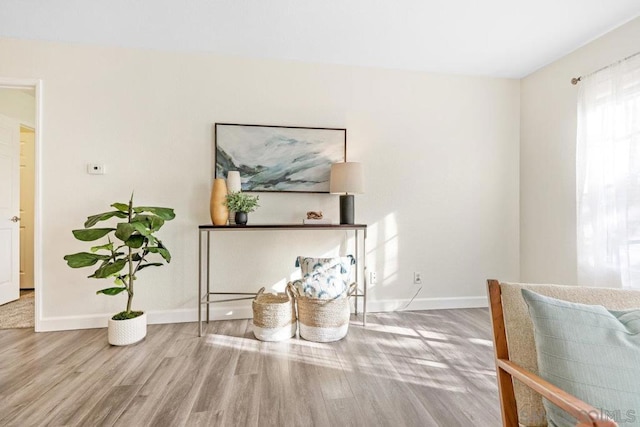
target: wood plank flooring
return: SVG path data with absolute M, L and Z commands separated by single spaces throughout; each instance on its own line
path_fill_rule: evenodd
M 323 344 L 296 339 L 278 343 L 264 343 L 254 339 L 249 320 L 217 321 L 206 325 L 203 337 L 198 339 L 196 324 L 149 325 L 147 338 L 137 345 L 121 348 L 108 346 L 105 329 L 44 333 L 36 333 L 21 329 L 0 331 L 0 426 L 113 426 L 443 426 L 500 426 L 500 419 L 488 309 L 461 309 L 369 314 L 366 329 L 354 317 L 348 336 L 340 342 Z

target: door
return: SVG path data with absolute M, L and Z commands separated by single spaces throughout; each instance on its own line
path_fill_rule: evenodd
M 20 148 L 19 129 L 19 123 L 4 116 L 0 115 L 0 305 L 18 299 L 20 291 L 19 272 L 19 211 L 20 207 L 19 180 L 19 152 Z

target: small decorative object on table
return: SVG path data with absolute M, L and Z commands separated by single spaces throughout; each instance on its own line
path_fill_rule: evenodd
M 241 177 L 239 171 L 229 171 L 227 175 L 227 187 L 228 193 L 232 193 L 241 192 Z
M 69 267 L 75 268 L 88 267 L 100 263 L 90 278 L 102 278 L 115 280 L 115 286 L 99 290 L 96 294 L 115 295 L 125 292 L 128 296 L 126 310 L 115 315 L 108 321 L 108 340 L 110 344 L 121 346 L 135 343 L 145 338 L 147 328 L 146 315 L 143 311 L 132 311 L 132 301 L 134 293 L 134 282 L 142 268 L 165 265 L 161 261 L 170 262 L 171 256 L 165 245 L 154 234 L 168 221 L 176 218 L 173 209 L 161 207 L 133 207 L 133 195 L 128 203 L 115 203 L 111 205 L 115 210 L 88 217 L 83 229 L 73 230 L 75 238 L 82 241 L 94 241 L 109 235 L 113 232 L 114 241 L 109 236 L 106 244 L 91 247 L 90 252 L 81 252 L 64 256 Z M 108 228 L 91 228 L 99 222 L 115 218 L 124 219 Z M 147 259 L 155 254 L 161 257 L 154 261 Z
M 246 225 L 248 220 L 248 213 L 255 211 L 259 206 L 258 201 L 260 196 L 252 196 L 245 193 L 237 192 L 226 195 L 224 205 L 230 210 L 235 212 L 235 221 L 237 225 Z
M 323 219 L 323 215 L 322 211 L 308 211 L 306 215 L 307 215 L 307 219 Z
M 308 217 L 307 218 L 303 220 L 303 224 L 307 225 L 316 224 L 331 224 L 331 220 L 323 218 L 323 214 L 322 211 L 308 211 L 306 215 Z
M 287 288 L 285 293 L 264 293 L 265 289 L 263 286 L 258 292 L 252 304 L 253 310 L 253 329 L 255 337 L 262 341 L 280 341 L 288 339 L 296 335 L 297 327 L 297 320 L 292 290 Z
M 227 174 L 227 178 L 226 182 L 227 186 L 227 194 L 241 192 L 241 177 L 239 171 L 229 171 Z M 235 225 L 235 212 L 229 210 L 229 225 Z
M 225 203 L 225 199 L 228 193 L 225 179 L 220 178 L 216 178 L 213 183 L 210 204 L 210 212 L 213 225 L 227 225 L 229 215 L 229 211 Z

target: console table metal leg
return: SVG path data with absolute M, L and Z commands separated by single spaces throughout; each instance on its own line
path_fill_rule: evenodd
M 359 270 L 361 265 L 361 261 L 359 256 L 358 247 L 359 247 L 358 230 L 355 230 L 355 257 L 356 263 L 355 276 L 355 280 L 357 287 L 356 286 L 355 307 L 355 315 L 358 316 L 358 304 L 359 284 L 360 286 L 359 279 Z
M 206 298 L 206 320 L 208 325 L 210 319 L 210 303 L 209 305 L 211 291 L 210 288 L 210 233 L 211 232 L 207 231 L 206 252 L 206 287 L 207 291 Z
M 366 265 L 366 242 L 367 232 L 365 228 L 363 238 L 363 243 L 362 250 L 365 261 L 364 262 L 364 279 L 363 284 L 364 282 L 363 297 L 363 326 L 366 326 L 367 304 L 367 289 L 368 285 Z
M 198 313 L 198 321 L 199 337 L 203 336 L 202 335 L 202 231 L 199 231 L 198 241 L 199 243 L 198 260 L 199 258 L 198 271 L 198 301 L 197 305 Z

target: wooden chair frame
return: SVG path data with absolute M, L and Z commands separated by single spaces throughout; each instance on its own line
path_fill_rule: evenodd
M 513 384 L 513 379 L 517 379 L 531 389 L 567 412 L 577 420 L 576 427 L 617 427 L 616 423 L 599 410 L 566 392 L 516 364 L 510 361 L 505 328 L 500 283 L 496 280 L 488 280 L 488 288 L 489 304 L 491 313 L 497 377 L 502 418 L 504 427 L 518 427 L 518 416 Z

